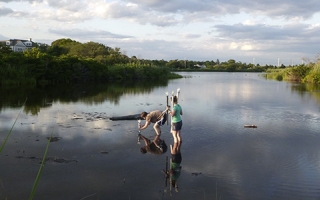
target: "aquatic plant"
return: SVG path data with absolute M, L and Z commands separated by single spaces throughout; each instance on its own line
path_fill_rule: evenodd
M 1 153 L 10 135 L 12 131 L 14 126 L 15 126 L 16 122 L 19 117 L 23 107 L 24 107 L 25 104 L 27 100 L 27 97 L 25 101 L 22 106 L 22 107 L 17 116 L 14 123 L 13 124 L 8 134 L 7 135 L 6 139 L 5 139 L 3 144 L 2 145 L 0 149 L 0 153 Z
M 33 186 L 32 189 L 29 199 L 30 200 L 32 200 L 35 194 L 37 186 L 38 186 L 39 180 L 40 180 L 43 169 L 46 159 L 47 154 L 51 140 L 53 132 L 53 129 L 49 139 L 48 140 L 44 155 L 42 161 L 37 175 Z

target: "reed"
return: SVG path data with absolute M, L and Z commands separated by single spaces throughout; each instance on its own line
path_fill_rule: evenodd
M 49 139 L 48 140 L 48 141 L 45 151 L 40 167 L 37 175 L 33 186 L 32 189 L 29 199 L 30 200 L 32 200 L 35 194 L 36 190 L 37 187 L 42 174 L 43 169 L 46 159 L 47 154 L 49 147 L 53 132 L 53 129 Z
M 12 126 L 8 134 L 7 135 L 6 139 L 5 139 L 3 144 L 2 145 L 0 149 L 0 153 L 1 153 L 10 135 L 12 131 L 14 126 L 15 126 L 16 122 L 19 117 L 23 107 L 24 107 L 25 104 L 27 100 L 27 97 L 25 101 L 23 104 L 21 109 L 18 114 L 18 115 L 15 120 L 15 121 Z

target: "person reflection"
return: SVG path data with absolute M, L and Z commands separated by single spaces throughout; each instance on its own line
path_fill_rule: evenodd
M 170 176 L 170 182 L 171 186 L 169 187 L 174 187 L 176 192 L 178 192 L 178 188 L 177 181 L 180 176 L 181 171 L 181 167 L 182 157 L 180 149 L 181 147 L 181 142 L 177 142 L 176 144 L 175 142 L 173 148 L 171 148 L 171 164 L 169 172 Z
M 140 134 L 139 135 L 138 137 L 144 141 L 145 145 L 146 146 L 141 147 L 140 150 L 142 154 L 146 154 L 148 152 L 156 155 L 160 155 L 166 153 L 167 149 L 167 145 L 164 140 L 163 141 L 160 137 L 160 135 L 156 135 L 152 142 L 151 140 L 150 140 L 144 136 Z

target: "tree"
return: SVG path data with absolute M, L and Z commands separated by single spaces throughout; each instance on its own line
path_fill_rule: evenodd
M 64 55 L 68 54 L 71 48 L 76 45 L 81 44 L 80 42 L 75 41 L 68 38 L 66 39 L 60 39 L 56 40 L 51 43 L 51 47 L 49 49 L 48 47 L 48 52 L 50 55 L 57 56 Z

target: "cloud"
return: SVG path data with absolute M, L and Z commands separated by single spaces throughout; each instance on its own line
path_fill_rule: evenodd
M 202 13 L 207 15 L 215 17 L 230 14 L 234 14 L 242 12 L 263 15 L 271 17 L 279 17 L 292 18 L 298 16 L 305 18 L 309 18 L 320 11 L 320 5 L 318 2 L 311 0 L 302 1 L 296 0 L 295 1 L 289 0 L 280 1 L 274 0 L 269 1 L 261 0 L 254 1 L 252 0 L 246 0 L 242 1 L 230 0 L 225 1 L 223 0 L 214 1 L 208 0 L 186 0 L 168 1 L 154 0 L 150 1 L 146 0 L 133 0 L 125 2 L 132 2 L 146 8 L 156 11 L 166 13 Z
M 9 8 L 6 8 L 2 6 L 0 6 L 0 17 L 3 16 L 7 15 L 14 12 L 13 11 L 13 10 Z
M 0 40 L 7 40 L 8 38 L 0 34 Z
M 266 50 L 273 50 L 290 51 L 288 52 L 297 51 L 301 51 L 301 46 L 307 45 L 313 53 L 317 50 L 315 44 L 320 44 L 320 37 L 318 33 L 320 32 L 320 26 L 312 26 L 304 24 L 289 25 L 285 25 L 279 26 L 273 25 L 273 26 L 261 24 L 253 25 L 236 24 L 234 25 L 216 25 L 215 29 L 218 33 L 219 36 L 224 38 L 229 41 L 238 41 L 235 43 L 241 43 L 250 42 L 252 46 L 256 46 L 249 49 Z M 235 49 L 241 49 L 242 45 L 237 45 Z M 308 38 L 308 40 L 304 40 L 303 38 Z
M 64 0 L 0 0 L 0 26 L 1 34 L 14 38 L 20 37 L 29 38 L 40 41 L 52 41 L 65 37 L 71 38 L 80 42 L 93 41 L 100 42 L 112 47 L 119 47 L 130 55 L 136 55 L 146 59 L 186 59 L 201 60 L 232 59 L 248 62 L 254 57 L 258 62 L 258 58 L 272 60 L 276 57 L 282 57 L 287 59 L 314 55 L 320 50 L 317 46 L 320 42 L 319 36 L 320 26 L 317 19 L 320 15 L 320 4 L 312 0 L 299 1 L 295 0 L 286 0 L 282 1 L 248 0 L 239 1 L 233 0 L 219 0 L 215 1 L 205 0 L 181 0 L 171 1 L 149 0 L 96 0 L 92 1 L 82 0 L 74 3 Z
M 134 38 L 131 36 L 127 35 L 115 34 L 107 31 L 97 30 L 92 30 L 74 29 L 48 29 L 49 33 L 51 33 L 59 35 L 63 35 L 67 37 L 76 38 L 110 38 L 119 39 Z

